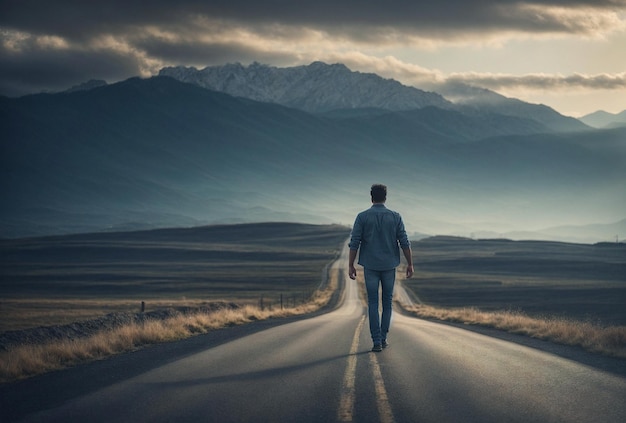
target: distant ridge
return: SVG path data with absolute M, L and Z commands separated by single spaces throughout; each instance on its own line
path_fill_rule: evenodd
M 169 76 L 184 82 L 192 83 L 202 87 L 258 101 L 275 103 L 313 113 L 323 113 L 347 109 L 380 109 L 392 111 L 405 111 L 430 107 L 456 111 L 474 116 L 501 115 L 535 122 L 534 131 L 575 131 L 589 128 L 576 119 L 563 116 L 547 106 L 530 104 L 516 99 L 510 99 L 488 90 L 460 84 L 447 84 L 433 88 L 444 90 L 444 95 L 454 99 L 458 104 L 449 101 L 440 94 L 404 85 L 392 79 L 386 79 L 371 73 L 354 72 L 342 64 L 330 64 L 315 62 L 309 65 L 281 68 L 254 63 L 246 67 L 238 63 L 219 66 L 212 66 L 199 70 L 193 67 L 165 67 L 158 74 L 162 76 Z
M 528 103 L 514 98 L 509 98 L 487 89 L 471 86 L 461 83 L 447 83 L 437 86 L 436 90 L 455 103 L 465 113 L 472 114 L 490 112 L 514 117 L 530 119 L 542 124 L 554 131 L 570 132 L 590 129 L 582 122 L 574 118 L 564 116 L 548 106 Z
M 626 152 L 623 148 L 626 128 L 550 134 L 535 120 L 492 113 L 469 113 L 431 106 L 403 111 L 352 109 L 353 113 L 312 114 L 290 107 L 233 96 L 162 76 L 145 79 L 136 78 L 87 90 L 0 99 L 0 238 L 84 232 L 125 230 L 268 221 L 352 224 L 355 213 L 367 206 L 369 185 L 378 181 L 390 186 L 390 207 L 402 212 L 411 233 L 466 235 L 481 230 L 504 232 L 560 225 L 618 221 L 626 208 Z
M 622 127 L 626 126 L 626 110 L 623 111 L 617 114 L 615 114 L 600 110 L 584 116 L 578 119 L 581 121 L 590 126 L 597 128 L 611 128 Z
M 613 243 L 626 241 L 619 234 L 626 234 L 626 218 L 617 222 L 608 224 L 571 225 L 552 227 L 534 231 L 525 231 L 509 232 L 502 234 L 497 234 L 493 232 L 484 231 L 475 233 L 475 236 L 481 238 L 498 236 L 518 240 L 546 240 L 567 242 L 588 243 L 606 242 Z
M 108 85 L 107 84 L 107 82 L 103 80 L 90 80 L 86 82 L 72 87 L 65 91 L 66 93 L 70 93 L 80 91 L 85 91 L 104 86 Z
M 234 96 L 248 98 L 259 101 L 276 103 L 314 113 L 325 112 L 337 109 L 370 108 L 381 108 L 389 110 L 408 110 L 432 106 L 449 109 L 453 105 L 438 94 L 405 86 L 394 80 L 386 79 L 374 74 L 353 72 L 342 64 L 328 65 L 322 62 L 315 62 L 307 66 L 299 66 L 288 68 L 279 68 L 260 64 L 256 62 L 246 67 L 240 64 L 207 67 L 201 70 L 191 67 L 168 67 L 161 70 L 158 75 L 172 77 L 184 82 L 190 82 L 206 88 L 224 92 Z

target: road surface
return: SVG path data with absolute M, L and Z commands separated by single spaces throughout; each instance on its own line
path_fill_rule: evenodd
M 216 345 L 208 343 L 201 349 L 140 373 L 116 378 L 114 382 L 44 407 L 39 405 L 34 413 L 21 413 L 18 421 L 33 422 L 331 422 L 338 421 L 381 422 L 626 422 L 626 378 L 534 349 L 458 328 L 395 314 L 389 338 L 390 347 L 380 353 L 372 353 L 364 305 L 359 298 L 356 283 L 345 277 L 346 287 L 342 305 L 331 313 L 274 327 Z M 345 254 L 333 265 L 345 275 L 347 263 Z

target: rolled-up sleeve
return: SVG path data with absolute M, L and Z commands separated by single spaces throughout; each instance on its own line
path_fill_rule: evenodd
M 352 250 L 358 250 L 361 243 L 362 235 L 362 230 L 363 230 L 361 221 L 359 216 L 357 216 L 354 223 L 351 234 L 351 238 L 349 244 L 349 248 Z
M 410 248 L 410 242 L 408 238 L 402 218 L 398 215 L 399 219 L 396 236 L 398 241 L 401 248 L 404 249 Z

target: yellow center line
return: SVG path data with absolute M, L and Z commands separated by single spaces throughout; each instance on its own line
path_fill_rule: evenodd
M 338 421 L 352 421 L 353 419 L 355 398 L 355 381 L 357 357 L 356 353 L 358 348 L 359 340 L 363 325 L 366 317 L 362 315 L 354 335 L 348 359 L 347 367 L 344 376 L 340 406 L 338 412 Z
M 370 362 L 372 366 L 377 402 L 377 406 L 379 414 L 379 421 L 382 423 L 394 423 L 394 417 L 392 412 L 384 382 L 378 361 L 376 352 L 375 353 L 370 354 Z

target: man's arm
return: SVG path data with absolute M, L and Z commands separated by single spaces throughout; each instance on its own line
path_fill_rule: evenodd
M 352 279 L 356 279 L 356 270 L 354 264 L 357 254 L 359 248 L 360 248 L 362 232 L 362 226 L 360 218 L 360 214 L 356 217 L 351 233 L 351 238 L 349 244 L 349 277 Z
M 412 252 L 409 239 L 405 229 L 403 221 L 400 215 L 398 213 L 398 224 L 396 230 L 396 237 L 399 243 L 402 250 L 407 263 L 406 274 L 406 278 L 410 278 L 413 274 L 414 271 L 413 266 L 412 256 Z
M 407 279 L 412 277 L 411 276 L 413 275 L 414 271 L 412 259 L 412 251 L 410 247 L 406 247 L 408 248 L 402 248 L 403 253 L 406 260 L 407 261 L 406 276 Z
M 354 266 L 354 262 L 356 258 L 357 254 L 357 250 L 350 249 L 349 254 L 349 277 L 354 280 L 356 277 L 357 272 Z

